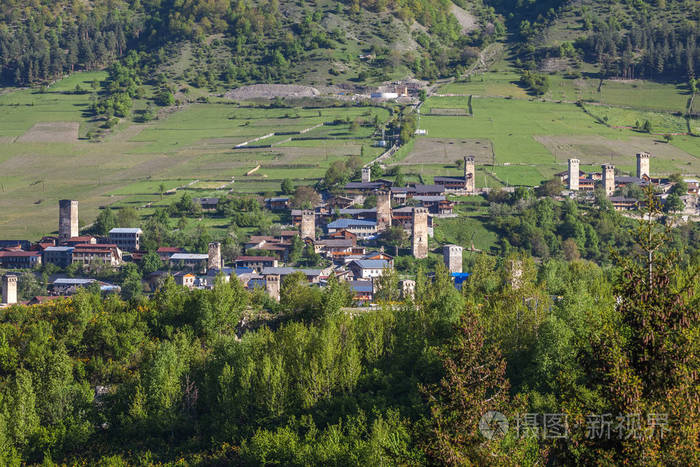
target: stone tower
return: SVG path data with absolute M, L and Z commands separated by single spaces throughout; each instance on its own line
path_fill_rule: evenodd
M 463 261 L 463 247 L 456 245 L 445 245 L 443 248 L 443 256 L 444 262 L 447 268 L 450 273 L 462 273 L 463 269 L 462 265 Z
M 426 258 L 428 254 L 428 210 L 425 208 L 414 208 L 413 215 L 412 238 L 412 253 L 415 258 Z
M 266 290 L 270 298 L 276 301 L 280 301 L 280 275 L 266 275 L 265 278 L 265 284 Z
M 575 191 L 579 190 L 579 172 L 580 174 L 579 163 L 580 161 L 577 159 L 568 159 L 568 190 Z
M 17 275 L 2 275 L 2 303 L 10 305 L 17 303 Z
M 644 176 L 650 176 L 650 160 L 651 154 L 643 152 L 636 154 L 637 162 L 637 177 L 641 179 Z
M 309 238 L 315 240 L 316 235 L 315 218 L 315 212 L 312 210 L 302 210 L 301 229 L 301 239 Z
M 464 157 L 464 170 L 465 188 L 468 193 L 471 193 L 475 192 L 475 165 L 473 156 Z
M 367 183 L 371 182 L 371 168 L 369 167 L 363 167 L 362 170 L 362 177 L 361 179 L 363 183 Z
M 613 196 L 615 189 L 615 169 L 614 165 L 610 164 L 603 164 L 602 167 L 602 178 L 603 186 L 607 197 Z
M 518 259 L 510 259 L 507 269 L 508 273 L 508 281 L 513 289 L 515 290 L 519 289 L 522 285 L 523 279 L 523 261 Z
M 378 231 L 383 231 L 390 227 L 392 222 L 391 199 L 390 192 L 385 191 L 377 192 L 377 227 Z
M 72 200 L 59 200 L 59 241 L 65 241 L 72 237 L 76 237 L 79 235 L 78 214 L 78 201 Z
M 401 291 L 401 297 L 404 299 L 415 298 L 415 294 L 416 280 L 401 280 L 399 283 L 399 288 Z
M 221 248 L 221 243 L 217 242 L 213 242 L 208 244 L 208 257 L 207 270 L 221 270 L 223 265 L 222 261 Z

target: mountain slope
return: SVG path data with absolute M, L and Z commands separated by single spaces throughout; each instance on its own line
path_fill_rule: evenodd
M 242 0 L 235 2 L 224 0 L 94 0 L 83 2 L 71 0 L 41 1 L 41 8 L 26 8 L 26 0 L 7 0 L 0 5 L 0 82 L 11 85 L 28 85 L 46 82 L 72 70 L 101 68 L 132 50 L 148 55 L 152 64 L 157 65 L 165 59 L 163 47 L 190 42 L 196 45 L 214 46 L 207 69 L 198 71 L 209 75 L 208 79 L 239 83 L 300 80 L 355 79 L 362 81 L 373 75 L 378 79 L 408 73 L 427 80 L 450 75 L 473 60 L 474 54 L 469 51 L 495 38 L 493 31 L 475 28 L 467 35 L 462 33 L 463 27 L 450 11 L 454 4 L 448 0 L 350 0 L 342 1 Z M 369 62 L 360 60 L 360 56 L 371 57 Z

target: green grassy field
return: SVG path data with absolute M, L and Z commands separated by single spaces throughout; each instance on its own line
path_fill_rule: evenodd
M 461 139 L 463 154 L 481 154 L 484 139 L 492 143 L 496 175 L 503 183 L 534 185 L 564 169 L 568 158 L 577 157 L 585 164 L 598 166 L 603 163 L 614 163 L 623 171 L 634 172 L 635 154 L 644 150 L 653 154 L 652 169 L 656 174 L 665 175 L 676 172 L 695 175 L 700 173 L 700 138 L 688 136 L 675 136 L 669 145 L 661 137 L 621 128 L 611 128 L 598 122 L 575 104 L 489 97 L 472 99 L 473 116 L 421 116 L 420 127 L 428 133 L 418 138 Z M 637 120 L 651 119 L 656 132 L 684 132 L 685 119 L 667 113 L 651 112 L 588 104 L 590 111 L 605 113 L 611 125 L 633 126 Z M 401 163 L 405 172 L 420 171 L 426 176 L 444 174 L 444 170 L 432 162 L 439 156 L 417 143 L 414 149 L 402 159 L 393 159 L 391 163 Z M 493 162 L 487 156 L 480 158 L 480 163 L 489 164 Z
M 457 204 L 455 212 L 461 215 L 457 218 L 437 219 L 434 220 L 434 239 L 437 243 L 444 244 L 454 244 L 462 246 L 466 249 L 471 247 L 472 239 L 475 248 L 487 252 L 489 252 L 496 247 L 498 237 L 497 233 L 489 229 L 487 223 L 487 203 L 481 198 L 478 199 L 479 203 L 475 205 L 473 198 L 468 200 L 465 204 Z M 465 251 L 465 255 L 471 253 Z
M 25 89 L 0 94 L 0 207 L 0 238 L 34 238 L 56 231 L 57 199 L 68 198 L 80 200 L 81 224 L 91 224 L 101 206 L 136 206 L 146 215 L 149 203 L 169 203 L 176 195 L 168 195 L 161 201 L 158 187 L 188 189 L 195 196 L 224 196 L 229 192 L 274 194 L 283 179 L 290 178 L 298 184 L 313 184 L 333 162 L 360 155 L 366 164 L 384 150 L 374 146 L 373 126 L 361 124 L 390 119 L 390 110 L 382 107 L 337 107 L 320 109 L 247 107 L 218 97 L 207 103 L 189 104 L 161 114 L 159 119 L 143 124 L 124 119 L 110 133 L 95 142 L 82 137 L 101 123 L 86 113 L 93 81 L 103 79 L 105 73 L 76 73 L 41 92 Z M 676 136 L 667 144 L 660 137 L 602 125 L 573 103 L 544 102 L 528 97 L 517 84 L 517 74 L 508 70 L 476 76 L 469 82 L 456 82 L 440 90 L 444 94 L 465 94 L 461 96 L 430 97 L 423 106 L 419 126 L 428 133 L 391 159 L 390 164 L 399 163 L 405 176 L 431 184 L 433 175 L 458 175 L 454 160 L 473 153 L 478 159 L 476 186 L 535 185 L 566 168 L 566 158 L 576 157 L 591 168 L 610 161 L 623 171 L 634 172 L 634 153 L 647 150 L 653 154 L 652 173 L 700 174 L 700 139 L 690 136 Z M 686 99 L 683 89 L 654 83 L 631 84 L 606 82 L 600 95 L 608 101 L 623 100 L 632 95 L 657 96 L 637 99 L 657 111 L 587 104 L 587 108 L 611 125 L 633 126 L 637 120 L 649 119 L 658 132 L 683 132 L 684 119 L 664 112 L 662 101 L 674 108 Z M 467 109 L 468 95 L 479 96 L 472 99 L 473 116 L 428 115 L 434 109 Z M 553 80 L 551 93 L 576 94 L 575 80 Z M 298 132 L 329 122 L 300 135 L 275 135 L 253 142 L 257 138 L 276 132 Z M 272 147 L 234 147 L 245 142 Z M 89 93 L 73 93 L 77 84 Z M 245 175 L 259 164 L 260 168 L 251 175 Z
M 97 141 L 79 139 L 98 124 L 85 111 L 89 104 L 90 94 L 73 94 L 76 84 L 89 91 L 93 80 L 104 79 L 104 73 L 77 73 L 47 88 L 47 93 L 21 89 L 3 93 L 0 99 L 0 181 L 0 238 L 35 238 L 57 231 L 57 199 L 69 198 L 79 200 L 81 225 L 91 224 L 102 206 L 128 206 L 141 207 L 153 202 L 160 203 L 159 185 L 164 183 L 166 191 L 198 181 L 192 188 L 193 196 L 224 196 L 230 191 L 246 193 L 277 192 L 282 179 L 291 178 L 302 184 L 314 183 L 334 161 L 363 153 L 365 163 L 383 151 L 374 147 L 373 128 L 365 126 L 353 127 L 354 120 L 372 122 L 376 114 L 382 122 L 390 117 L 389 109 L 377 107 L 343 107 L 316 109 L 288 108 L 271 109 L 246 107 L 219 99 L 207 104 L 191 104 L 161 115 L 160 119 L 144 124 L 125 119 L 105 137 Z M 299 136 L 318 139 L 283 142 L 291 136 L 274 136 L 257 144 L 275 144 L 272 148 L 235 149 L 234 145 L 274 132 L 301 131 L 319 124 L 338 120 L 342 123 L 317 128 Z M 261 168 L 248 178 L 244 175 L 259 164 Z M 163 201 L 169 203 L 174 195 L 167 195 Z M 218 191 L 210 187 L 224 187 Z
M 74 94 L 76 84 L 86 91 L 92 91 L 91 82 L 103 80 L 107 74 L 103 72 L 77 73 L 56 83 L 49 87 L 44 92 L 34 89 L 26 89 L 0 94 L 0 138 L 7 142 L 22 135 L 34 125 L 40 122 L 80 122 L 80 136 L 84 136 L 90 128 L 96 127 L 97 123 L 91 121 L 83 115 L 90 103 L 90 93 Z
M 517 83 L 519 80 L 519 74 L 512 72 L 489 72 L 473 76 L 467 81 L 458 81 L 439 88 L 438 93 L 443 94 L 455 94 L 481 96 L 503 97 L 528 98 L 527 93 Z

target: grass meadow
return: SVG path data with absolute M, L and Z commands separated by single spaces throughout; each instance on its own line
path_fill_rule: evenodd
M 237 103 L 222 101 L 185 105 L 171 112 L 162 113 L 159 119 L 146 123 L 137 123 L 125 118 L 105 137 L 96 141 L 82 139 L 88 131 L 101 123 L 87 113 L 93 81 L 104 79 L 105 73 L 77 73 L 41 91 L 28 89 L 10 90 L 0 95 L 0 208 L 0 238 L 35 238 L 57 231 L 57 201 L 66 197 L 80 201 L 80 223 L 86 225 L 92 223 L 102 206 L 135 206 L 147 215 L 149 203 L 162 203 L 158 187 L 163 184 L 166 190 L 185 187 L 197 180 L 190 188 L 193 196 L 225 196 L 229 191 L 246 193 L 277 192 L 283 178 L 291 178 L 299 184 L 314 183 L 334 161 L 357 155 L 368 161 L 383 151 L 373 146 L 372 127 L 351 125 L 356 120 L 372 122 L 376 116 L 382 121 L 389 120 L 390 110 L 379 107 L 345 107 L 314 109 L 290 108 L 267 109 L 241 106 Z M 271 144 L 272 148 L 253 148 L 235 149 L 235 145 L 275 132 L 297 132 L 334 120 L 335 125 L 321 126 L 302 135 L 277 135 L 252 144 Z M 262 167 L 251 176 L 244 175 L 258 165 Z M 178 195 L 165 195 L 163 201 L 168 203 Z M 76 84 L 88 93 L 75 94 Z M 301 136 L 311 139 L 287 141 Z

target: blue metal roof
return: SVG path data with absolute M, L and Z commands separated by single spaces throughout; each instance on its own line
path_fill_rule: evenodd
M 327 227 L 333 229 L 339 229 L 351 227 L 376 227 L 376 221 L 359 220 L 353 219 L 339 219 L 330 223 L 329 223 Z
M 373 287 L 372 282 L 368 281 L 352 281 L 351 280 L 350 285 L 353 291 L 358 292 L 372 293 L 373 291 Z

